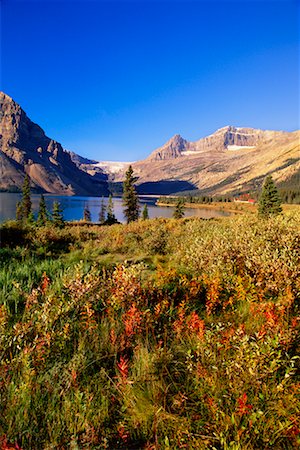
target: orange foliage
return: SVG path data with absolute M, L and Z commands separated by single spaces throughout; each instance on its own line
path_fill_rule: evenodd
M 135 303 L 134 302 L 127 312 L 123 314 L 123 318 L 122 318 L 125 328 L 125 334 L 127 338 L 131 337 L 135 334 L 139 333 L 141 329 L 142 316 L 142 312 L 138 309 Z

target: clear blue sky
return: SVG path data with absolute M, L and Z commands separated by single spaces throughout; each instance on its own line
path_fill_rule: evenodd
M 189 140 L 196 140 L 226 125 L 247 126 L 292 131 L 299 128 L 299 8 L 297 0 L 211 1 L 148 1 L 44 0 L 1 0 L 1 41 L 2 49 L 1 88 L 20 104 L 32 120 L 41 125 L 48 136 L 60 141 L 63 146 L 84 156 L 101 160 L 131 161 L 143 158 L 177 132 Z

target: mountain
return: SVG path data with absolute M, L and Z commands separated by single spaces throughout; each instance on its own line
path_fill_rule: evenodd
M 255 189 L 260 187 L 266 175 L 271 174 L 278 185 L 291 186 L 300 185 L 300 132 L 267 131 L 259 129 L 227 126 L 210 135 L 193 142 L 189 142 L 178 134 L 173 137 L 161 147 L 155 150 L 144 160 L 132 163 L 137 182 L 138 192 L 142 194 L 169 194 L 197 189 L 211 195 L 227 194 Z M 85 158 L 63 149 L 60 143 L 46 136 L 44 131 L 29 119 L 20 106 L 9 96 L 0 91 L 0 190 L 16 191 L 21 188 L 26 173 L 30 176 L 32 188 L 36 191 L 70 195 L 108 195 L 108 185 L 113 188 L 111 182 L 115 182 L 119 192 L 129 162 L 98 161 Z
M 109 181 L 113 181 L 116 174 L 121 174 L 122 177 L 128 167 L 132 163 L 128 162 L 110 161 L 101 161 L 91 160 L 82 157 L 73 152 L 70 152 L 71 159 L 76 165 L 81 170 L 95 177 L 102 176 L 106 176 Z
M 107 176 L 103 173 L 94 177 L 83 171 L 73 162 L 70 153 L 63 149 L 60 143 L 46 136 L 41 127 L 31 121 L 19 105 L 5 93 L 0 92 L 0 189 L 13 191 L 21 188 L 25 175 L 29 175 L 32 188 L 38 191 L 52 193 L 70 195 L 104 195 L 108 194 L 107 183 Z
M 277 183 L 287 183 L 291 179 L 300 181 L 300 132 L 268 131 L 250 128 L 227 126 L 218 130 L 211 135 L 194 142 L 190 142 L 184 139 L 180 135 L 176 135 L 161 147 L 153 151 L 147 159 L 133 163 L 134 174 L 138 177 L 137 185 L 140 192 L 155 193 L 160 190 L 167 194 L 187 190 L 199 189 L 204 193 L 209 193 L 213 195 L 231 193 L 260 187 L 266 175 L 271 174 Z
M 182 155 L 182 153 L 188 150 L 190 143 L 184 139 L 178 134 L 173 137 L 164 145 L 153 152 L 151 154 L 146 160 L 153 161 L 160 161 L 178 158 Z

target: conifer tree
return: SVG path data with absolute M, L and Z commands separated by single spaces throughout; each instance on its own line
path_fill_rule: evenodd
M 273 180 L 271 175 L 266 177 L 263 185 L 261 194 L 259 199 L 258 212 L 259 216 L 267 218 L 271 215 L 279 215 L 282 211 L 281 202 L 277 188 Z
M 100 224 L 104 224 L 106 217 L 106 207 L 103 196 L 102 198 L 100 208 L 99 216 L 99 220 Z
M 124 214 L 127 220 L 127 223 L 137 220 L 139 216 L 139 208 L 138 197 L 134 185 L 133 170 L 131 164 L 126 173 L 126 177 L 123 186 L 123 198 Z
M 149 216 L 147 204 L 144 204 L 143 210 L 142 213 L 142 219 L 145 220 L 149 219 Z
M 173 218 L 178 219 L 182 218 L 184 215 L 184 203 L 182 199 L 178 199 L 178 201 L 177 201 L 173 215 Z
M 22 201 L 18 201 L 20 202 L 17 202 L 16 207 L 16 220 L 20 222 L 21 221 L 23 220 L 23 212 Z
M 22 207 L 22 219 L 28 219 L 30 215 L 32 210 L 32 206 L 30 194 L 30 180 L 28 175 L 26 174 L 24 181 L 24 183 L 22 189 L 22 201 L 21 199 Z
M 46 204 L 45 199 L 43 194 L 41 194 L 39 206 L 39 210 L 38 214 L 37 223 L 40 225 L 45 225 L 49 219 L 49 215 L 48 213 Z
M 91 222 L 91 213 L 87 205 L 86 205 L 84 209 L 84 213 L 83 215 L 84 221 L 89 222 Z
M 65 223 L 63 217 L 63 211 L 61 207 L 60 203 L 55 201 L 53 204 L 52 215 L 53 224 L 56 226 L 61 228 L 64 227 Z
M 111 225 L 117 223 L 117 220 L 114 213 L 114 207 L 112 197 L 110 194 L 107 207 L 107 218 L 105 222 L 106 224 Z

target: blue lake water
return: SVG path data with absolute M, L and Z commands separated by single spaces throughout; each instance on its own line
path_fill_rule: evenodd
M 87 205 L 91 213 L 91 218 L 93 222 L 97 222 L 99 214 L 101 201 L 101 197 L 62 196 L 46 194 L 45 198 L 48 209 L 51 210 L 54 201 L 59 201 L 63 209 L 63 213 L 65 220 L 79 220 L 83 218 L 83 210 Z M 15 218 L 16 210 L 16 204 L 21 198 L 21 194 L 9 193 L 0 193 L 0 222 Z M 155 205 L 157 198 L 140 197 L 141 210 L 144 204 L 147 203 L 150 218 L 162 217 L 167 218 L 171 218 L 175 207 L 160 207 Z M 229 213 L 224 211 L 210 210 L 203 208 L 195 209 L 189 208 L 185 208 L 185 217 L 195 216 L 207 219 L 215 217 L 229 216 Z M 113 198 L 115 217 L 121 222 L 126 222 L 123 214 L 122 199 L 118 197 Z M 39 194 L 33 194 L 31 197 L 34 213 L 37 214 L 40 198 Z M 104 198 L 106 204 L 109 198 Z

